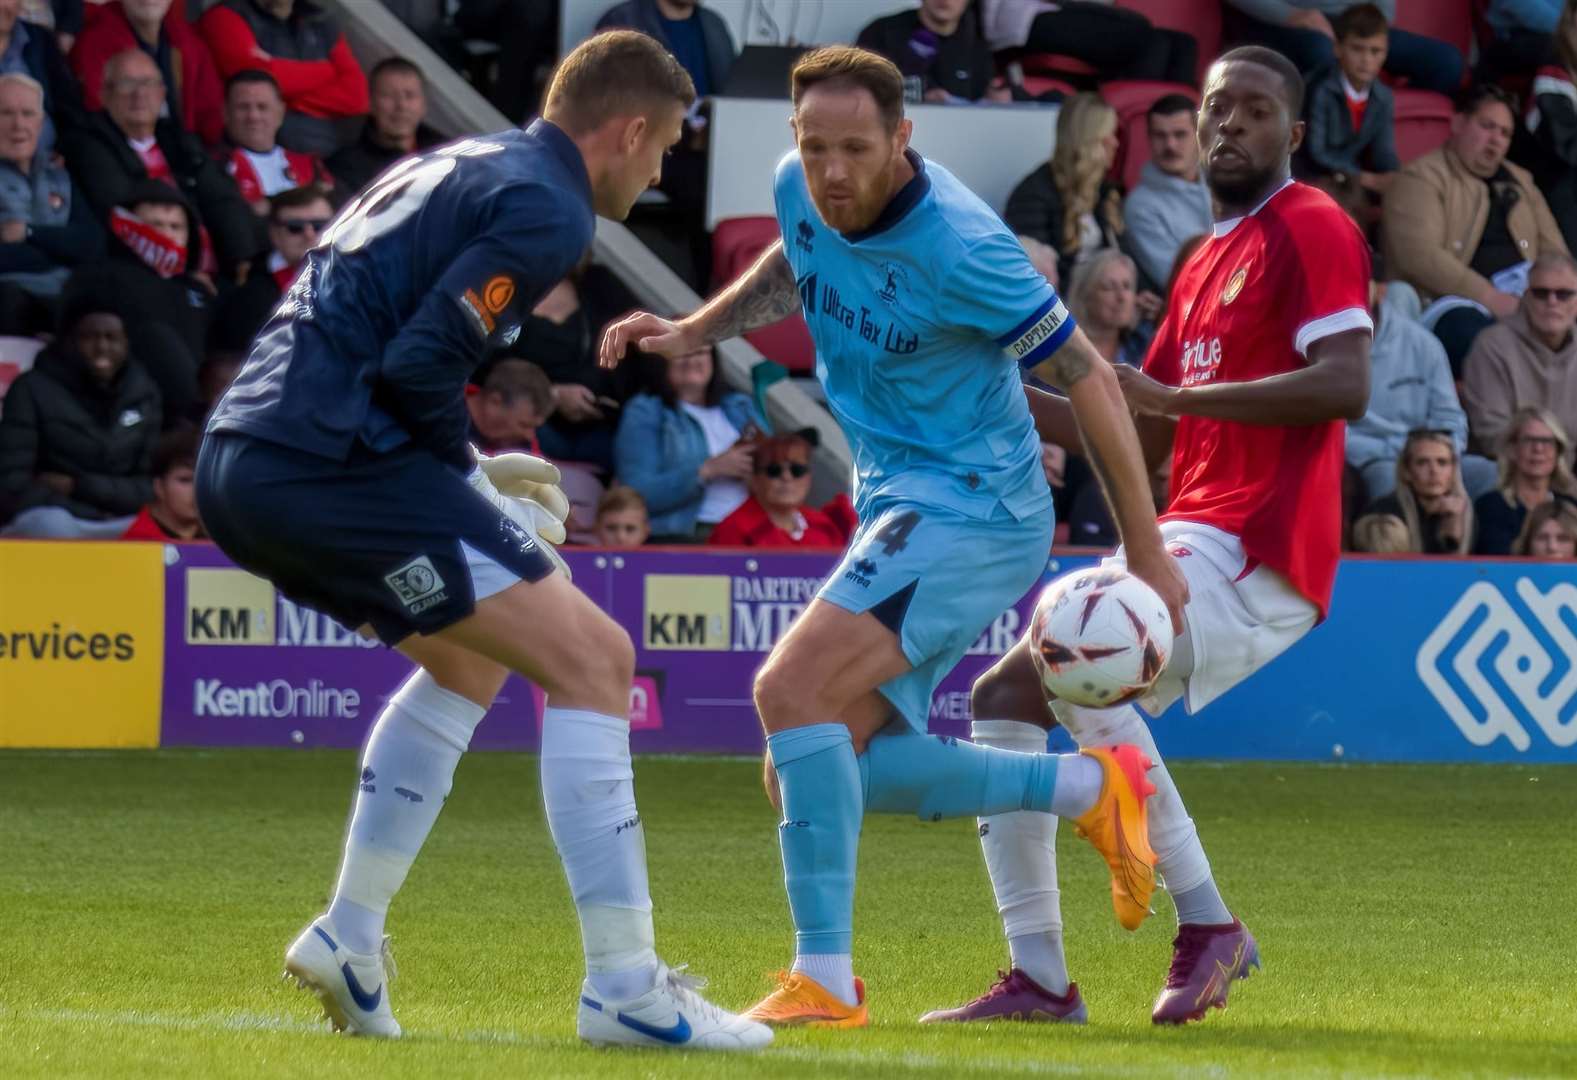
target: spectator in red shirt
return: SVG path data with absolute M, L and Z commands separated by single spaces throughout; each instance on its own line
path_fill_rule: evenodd
M 714 529 L 707 542 L 712 545 L 778 548 L 843 547 L 849 536 L 828 513 L 805 505 L 811 486 L 810 454 L 818 436 L 813 428 L 790 435 L 763 439 L 756 444 L 754 472 L 749 484 L 750 496 Z
M 285 149 L 277 141 L 286 114 L 285 101 L 276 80 L 266 72 L 247 68 L 228 79 L 225 92 L 223 143 L 225 169 L 257 216 L 268 217 L 272 208 L 270 200 L 285 191 L 311 184 L 324 191 L 332 188 L 334 182 L 317 155 Z
M 603 494 L 597 504 L 594 528 L 597 544 L 603 547 L 621 549 L 638 547 L 646 543 L 651 533 L 650 524 L 645 501 L 637 491 L 625 485 L 614 485 Z
M 155 448 L 152 472 L 153 499 L 141 509 L 120 538 L 126 540 L 180 541 L 207 540 L 207 535 L 197 511 L 194 483 L 195 464 L 200 437 L 197 428 L 183 427 L 164 434 Z
M 289 148 L 321 155 L 332 153 L 337 144 L 334 119 L 361 115 L 368 110 L 368 83 L 336 21 L 320 8 L 303 0 L 224 0 L 204 13 L 198 27 L 209 45 L 221 76 L 227 79 L 243 69 L 259 68 L 271 74 L 281 88 L 288 110 L 279 141 Z
M 219 142 L 224 125 L 220 80 L 207 44 L 180 16 L 168 17 L 173 0 L 116 0 L 102 5 L 90 5 L 88 19 L 68 58 L 81 85 L 86 108 L 92 112 L 103 108 L 102 87 L 109 58 L 129 49 L 140 48 L 157 63 L 166 87 L 166 110 L 185 130 L 199 137 L 206 146 Z

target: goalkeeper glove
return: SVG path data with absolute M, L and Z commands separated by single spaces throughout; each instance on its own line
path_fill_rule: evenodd
M 570 510 L 568 499 L 557 486 L 560 471 L 548 461 L 523 453 L 511 453 L 490 458 L 476 453 L 477 463 L 466 479 L 474 489 L 531 536 L 544 542 L 544 551 L 567 578 L 571 576 L 569 568 L 553 546 L 566 540 L 565 522 Z

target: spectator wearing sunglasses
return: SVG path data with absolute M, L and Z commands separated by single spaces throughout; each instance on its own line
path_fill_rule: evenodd
M 1548 411 L 1537 407 L 1517 411 L 1499 458 L 1499 482 L 1497 488 L 1483 495 L 1473 504 L 1479 525 L 1475 554 L 1510 555 L 1531 511 L 1553 502 L 1577 508 L 1577 484 L 1570 465 L 1570 444 L 1565 427 Z
M 812 427 L 790 435 L 762 439 L 756 444 L 754 471 L 749 483 L 750 496 L 710 534 L 709 545 L 769 548 L 841 548 L 849 538 L 839 523 L 825 512 L 805 505 L 812 483 L 810 455 L 819 437 Z
M 1494 454 L 1505 441 L 1514 414 L 1521 409 L 1538 406 L 1547 408 L 1567 431 L 1577 430 L 1577 339 L 1573 339 L 1577 318 L 1577 262 L 1564 253 L 1545 253 L 1535 263 L 1529 275 L 1527 290 L 1514 315 L 1480 334 L 1464 365 L 1462 395 L 1473 442 L 1487 454 Z
M 326 194 L 313 184 L 280 192 L 272 200 L 268 221 L 269 251 L 253 260 L 243 282 L 223 296 L 214 325 L 215 339 L 210 344 L 244 348 L 261 327 L 294 277 L 305 256 L 318 242 L 334 212 Z

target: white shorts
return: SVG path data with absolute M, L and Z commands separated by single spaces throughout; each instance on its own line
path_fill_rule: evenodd
M 1137 702 L 1147 712 L 1156 717 L 1181 697 L 1188 712 L 1193 714 L 1274 659 L 1309 631 L 1318 619 L 1318 607 L 1295 590 L 1281 573 L 1248 559 L 1238 537 L 1209 525 L 1171 520 L 1159 526 L 1168 551 L 1176 557 L 1190 588 L 1190 599 L 1185 608 L 1185 632 L 1175 643 L 1169 663 L 1150 692 Z M 1120 548 L 1101 565 L 1126 567 L 1124 552 Z

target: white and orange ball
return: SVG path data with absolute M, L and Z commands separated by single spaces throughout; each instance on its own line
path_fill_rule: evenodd
M 1097 566 L 1070 573 L 1051 582 L 1038 600 L 1031 623 L 1034 662 L 1048 695 L 1076 705 L 1103 708 L 1133 701 L 1150 689 L 1167 665 L 1174 642 L 1169 610 L 1154 589 L 1125 570 Z

